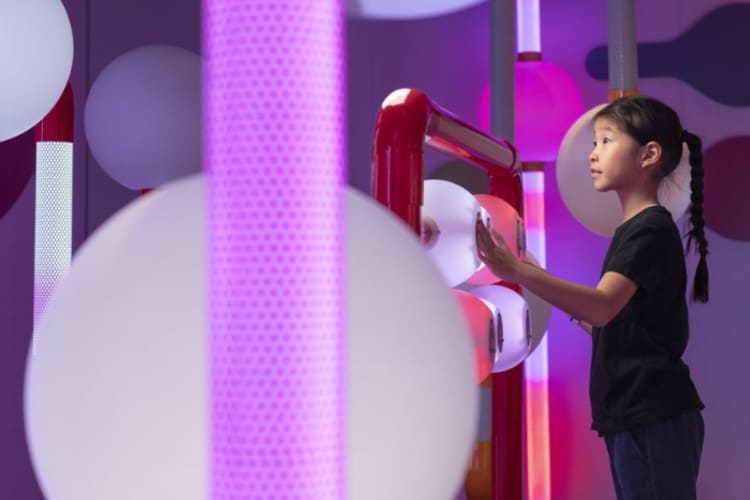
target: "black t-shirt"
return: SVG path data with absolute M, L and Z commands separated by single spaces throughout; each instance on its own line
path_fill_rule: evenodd
M 681 358 L 687 344 L 689 329 L 686 299 L 686 271 L 680 234 L 669 212 L 663 207 L 655 206 L 644 209 L 617 228 L 605 259 L 602 274 L 612 271 L 624 275 L 637 285 L 637 291 L 623 309 L 605 326 L 593 329 L 593 350 L 590 381 L 590 393 L 593 421 L 592 428 L 600 433 L 619 431 L 669 418 L 690 410 L 703 408 L 687 367 Z

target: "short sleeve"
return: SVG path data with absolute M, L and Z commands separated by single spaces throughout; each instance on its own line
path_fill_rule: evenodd
M 605 268 L 605 272 L 612 271 L 624 275 L 640 287 L 650 292 L 658 281 L 663 271 L 663 230 L 656 224 L 641 224 L 627 229 L 626 233 L 622 234 L 615 251 Z

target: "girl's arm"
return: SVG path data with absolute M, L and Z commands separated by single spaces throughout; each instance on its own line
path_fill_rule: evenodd
M 571 316 L 570 319 L 576 324 L 584 331 L 589 334 L 592 334 L 592 325 L 586 322 L 587 321 L 580 320 Z
M 500 235 L 493 230 L 492 235 L 479 218 L 476 225 L 477 246 L 480 258 L 494 274 L 509 282 L 517 283 L 551 304 L 576 318 L 594 326 L 602 326 L 609 322 L 627 303 L 637 290 L 637 286 L 628 278 L 618 273 L 612 272 L 605 273 L 595 288 L 589 287 L 558 278 L 535 266 L 526 264 L 517 259 L 509 249 Z
M 593 326 L 602 326 L 609 322 L 620 312 L 637 290 L 637 286 L 626 277 L 618 273 L 610 272 L 605 273 L 595 288 L 589 287 L 555 277 L 542 269 L 527 265 L 518 261 L 517 272 L 509 274 L 506 280 L 517 283 L 551 304 L 576 318 Z M 494 272 L 493 264 L 484 261 Z

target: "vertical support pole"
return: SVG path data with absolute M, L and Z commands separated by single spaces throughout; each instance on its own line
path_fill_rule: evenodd
M 73 146 L 74 124 L 74 102 L 72 88 L 69 82 L 55 106 L 35 127 L 36 156 L 35 238 L 33 323 L 35 331 L 39 320 L 59 282 L 67 273 L 70 267 L 72 250 Z M 32 341 L 32 353 L 35 346 L 35 332 Z

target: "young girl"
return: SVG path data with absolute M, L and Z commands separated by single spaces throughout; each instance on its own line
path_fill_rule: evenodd
M 682 356 L 688 340 L 688 312 L 685 298 L 686 272 L 681 237 L 669 212 L 657 202 L 658 184 L 674 171 L 681 159 L 683 142 L 689 146 L 691 171 L 691 206 L 687 250 L 694 243 L 699 259 L 692 290 L 693 301 L 708 301 L 707 241 L 704 234 L 702 145 L 698 137 L 684 130 L 676 113 L 667 105 L 646 96 L 624 97 L 609 104 L 594 116 L 594 148 L 589 157 L 593 186 L 598 191 L 613 191 L 619 196 L 624 218 L 614 235 L 605 258 L 599 283 L 593 288 L 560 279 L 539 268 L 518 260 L 498 234 L 477 220 L 476 231 L 480 257 L 491 270 L 506 281 L 517 283 L 566 312 L 594 337 L 590 379 L 590 395 L 594 429 L 605 439 L 618 500 L 695 499 L 697 477 L 703 441 L 702 405 Z

